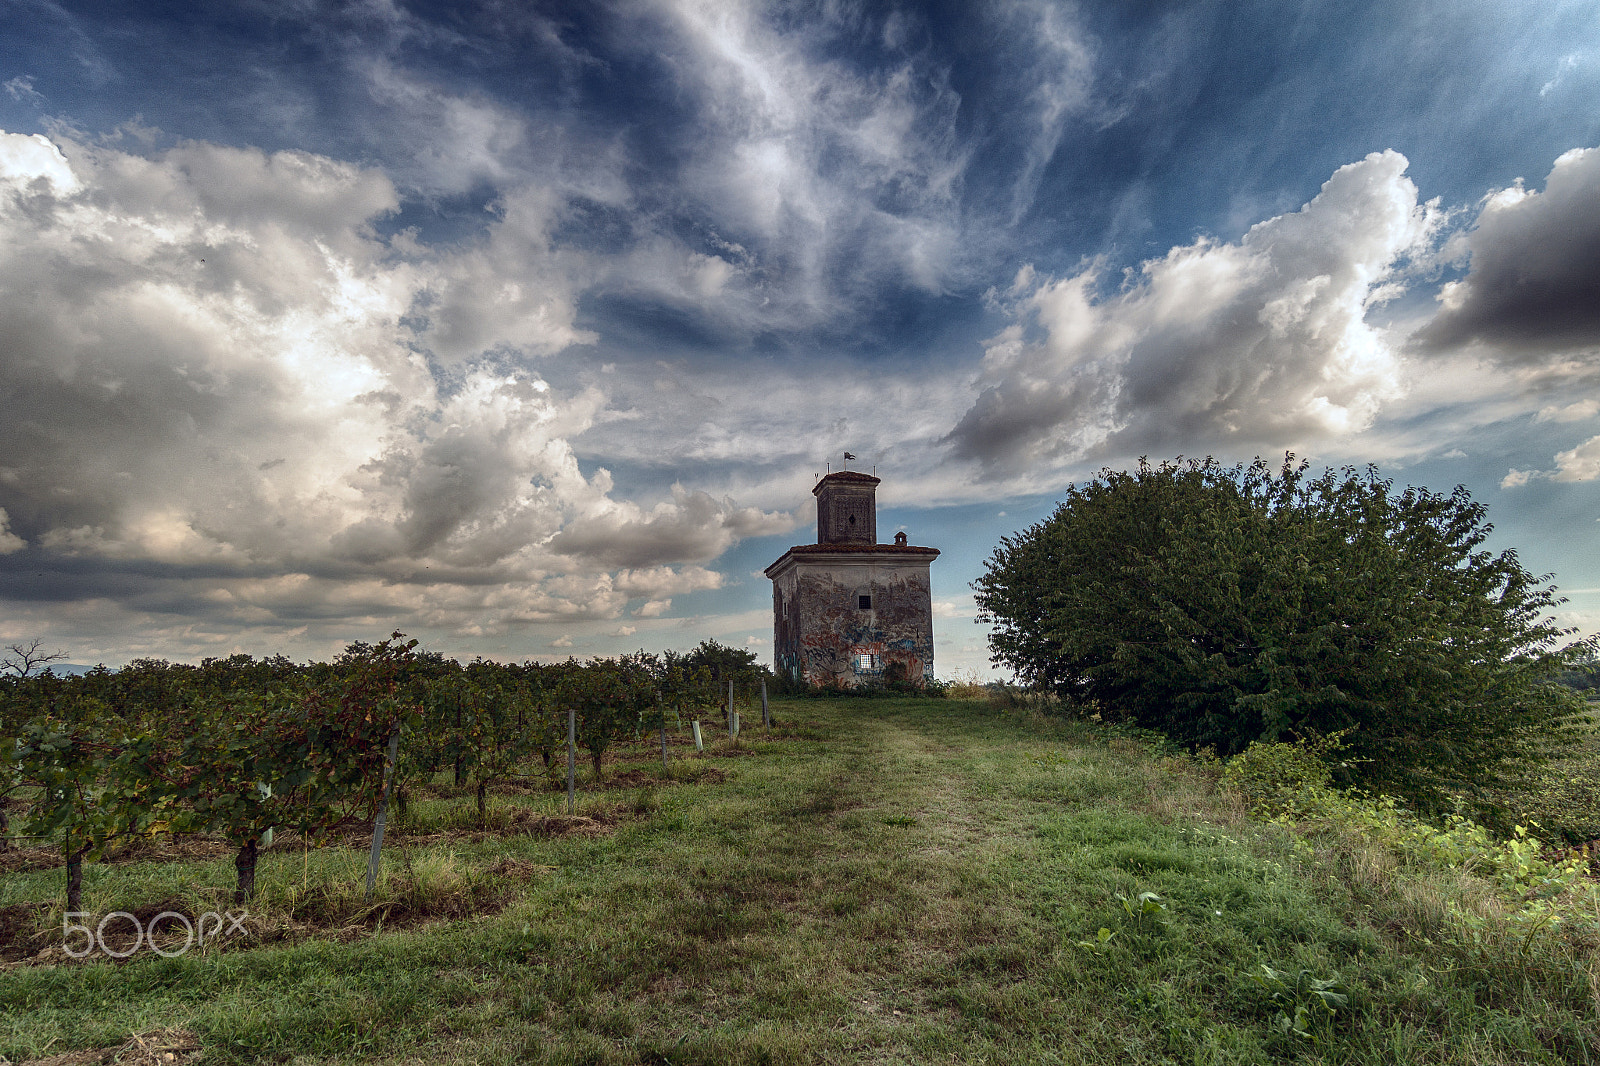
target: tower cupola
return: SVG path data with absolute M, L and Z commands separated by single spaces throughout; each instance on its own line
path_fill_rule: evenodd
M 877 477 L 854 471 L 841 471 L 828 474 L 819 481 L 812 491 L 817 499 L 817 544 L 877 544 L 875 490 L 880 481 Z

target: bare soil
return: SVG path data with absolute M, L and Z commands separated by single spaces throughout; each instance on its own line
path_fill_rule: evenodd
M 184 1028 L 156 1029 L 142 1034 L 134 1034 L 123 1044 L 104 1048 L 83 1050 L 26 1060 L 17 1066 L 99 1066 L 104 1063 L 120 1066 L 177 1066 L 197 1060 L 202 1054 L 201 1043 L 195 1034 Z

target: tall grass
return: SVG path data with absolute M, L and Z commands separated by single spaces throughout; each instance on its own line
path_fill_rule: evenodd
M 588 795 L 591 829 L 554 836 L 449 829 L 470 796 L 419 799 L 411 842 L 387 854 L 375 912 L 362 899 L 364 852 L 269 853 L 262 873 L 261 914 L 306 932 L 182 959 L 23 967 L 0 972 L 0 1053 L 15 1059 L 79 1048 L 119 1046 L 131 1033 L 179 1025 L 196 1034 L 209 1061 L 655 1063 L 958 1062 L 1019 1063 L 1580 1063 L 1598 1060 L 1596 945 L 1569 927 L 1513 929 L 1508 901 L 1487 867 L 1425 861 L 1347 821 L 1261 821 L 1211 762 L 1172 755 L 1140 737 L 984 701 L 777 701 L 773 734 L 747 729 L 739 745 L 678 761 L 721 771 Z M 228 885 L 228 863 L 96 866 L 94 906 L 147 900 L 187 878 Z M 621 752 L 611 778 L 660 758 L 645 745 Z M 521 794 L 496 801 L 541 812 L 546 796 Z

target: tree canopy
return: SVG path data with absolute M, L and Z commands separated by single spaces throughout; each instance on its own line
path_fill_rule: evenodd
M 1493 526 L 1463 486 L 1444 496 L 1415 486 L 1399 490 L 1372 467 L 1311 474 L 1290 455 L 1276 472 L 1264 460 L 1228 468 L 1211 459 L 1139 464 L 1135 471 L 1108 471 L 1069 492 L 1049 519 L 999 543 L 974 586 L 981 621 L 991 622 L 991 658 L 1029 684 L 1054 691 L 1066 700 L 1227 756 L 1255 741 L 1348 730 L 1346 772 L 1368 785 L 1426 800 L 1537 760 L 1576 721 L 1577 701 L 1554 678 L 1593 649 L 1592 640 L 1561 648 L 1569 635 L 1547 613 L 1564 601 L 1509 550 L 1496 554 L 1482 548 Z

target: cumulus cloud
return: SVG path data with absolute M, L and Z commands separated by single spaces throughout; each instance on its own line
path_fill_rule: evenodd
M 1600 434 L 1569 450 L 1559 453 L 1555 457 L 1557 468 L 1553 478 L 1557 481 L 1569 482 L 1582 481 L 1591 481 L 1600 476 Z
M 993 297 L 1016 321 L 989 343 L 982 365 L 979 396 L 947 438 L 955 455 L 997 470 L 1064 463 L 1110 451 L 1274 447 L 1288 443 L 1348 436 L 1369 426 L 1383 405 L 1402 392 L 1399 358 L 1385 332 L 1367 323 L 1368 308 L 1397 293 L 1396 266 L 1424 246 L 1439 222 L 1430 205 L 1420 205 L 1403 156 L 1390 150 L 1340 168 L 1301 210 L 1256 224 L 1237 244 L 1201 239 L 1145 263 L 1111 295 L 1101 296 L 1102 279 L 1093 264 L 1066 278 L 1041 277 L 1022 269 L 1008 292 Z
M 1542 191 L 1525 189 L 1521 181 L 1486 197 L 1470 230 L 1460 240 L 1470 258 L 1467 276 L 1442 287 L 1438 314 L 1415 336 L 1420 347 L 1430 351 L 1451 350 L 1473 342 L 1486 345 L 1502 360 L 1515 365 L 1548 362 L 1566 353 L 1592 364 L 1600 350 L 1600 149 L 1571 149 L 1556 160 Z
M 576 291 L 548 238 L 553 206 L 531 193 L 509 196 L 482 239 L 434 249 L 405 234 L 385 241 L 374 228 L 400 201 L 384 174 L 306 152 L 258 152 L 189 141 L 145 157 L 75 140 L 0 133 L 0 401 L 0 557 L 32 544 L 30 567 L 50 571 L 54 591 L 28 590 L 19 570 L 5 574 L 14 595 L 84 599 L 90 586 L 132 612 L 189 613 L 242 625 L 319 626 L 354 619 L 398 619 L 466 632 L 494 632 L 536 620 L 620 617 L 632 599 L 667 605 L 669 596 L 719 586 L 721 575 L 702 566 L 743 537 L 786 527 L 791 518 L 684 491 L 655 506 L 613 498 L 609 474 L 583 475 L 570 442 L 594 423 L 607 398 L 595 387 L 558 393 L 529 366 L 591 339 L 573 326 Z

